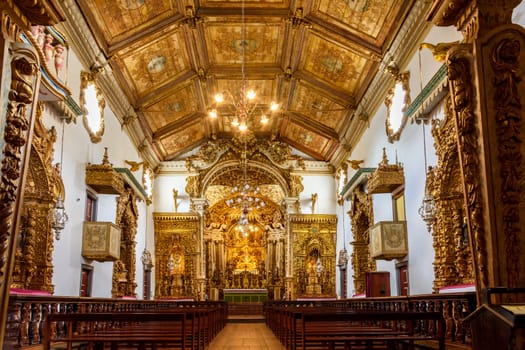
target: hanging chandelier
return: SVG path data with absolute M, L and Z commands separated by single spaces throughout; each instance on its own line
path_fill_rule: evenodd
M 217 93 L 214 97 L 214 102 L 208 112 L 210 119 L 216 119 L 220 117 L 231 117 L 230 124 L 233 130 L 245 132 L 255 127 L 257 123 L 257 119 L 260 126 L 266 125 L 269 121 L 271 114 L 277 112 L 280 108 L 279 104 L 273 101 L 268 105 L 256 100 L 257 95 L 255 90 L 247 88 L 245 69 L 245 62 L 246 46 L 249 44 L 245 37 L 245 4 L 242 0 L 241 25 L 241 39 L 237 46 L 241 47 L 241 82 L 240 91 L 237 92 L 225 91 Z
M 422 201 L 422 204 L 418 211 L 419 215 L 423 218 L 421 219 L 426 223 L 428 232 L 430 233 L 432 229 L 432 225 L 435 219 L 436 213 L 435 201 L 432 195 L 426 189 L 424 197 Z
M 61 196 L 60 192 L 57 196 L 57 200 L 52 212 L 52 227 L 55 233 L 55 238 L 57 241 L 60 240 L 60 235 L 61 231 L 65 228 L 65 225 L 68 220 L 68 216 L 65 210 L 64 204 L 62 196 L 66 194 L 63 193 Z M 64 134 L 65 128 L 65 122 L 63 119 L 62 122 L 61 149 L 59 169 L 59 174 L 61 180 L 62 178 L 63 153 Z
M 237 225 L 237 229 L 240 230 L 243 236 L 247 236 L 248 232 L 253 232 L 257 230 L 257 226 L 250 224 L 250 213 L 255 210 L 259 210 L 266 206 L 266 203 L 260 195 L 260 191 L 259 187 L 253 187 L 248 183 L 247 172 L 247 144 L 246 135 L 243 135 L 242 139 L 244 144 L 244 148 L 241 155 L 241 161 L 243 174 L 242 179 L 242 184 L 238 186 L 234 186 L 231 190 L 231 197 L 225 200 L 225 204 L 230 208 L 234 209 L 239 212 L 239 220 Z

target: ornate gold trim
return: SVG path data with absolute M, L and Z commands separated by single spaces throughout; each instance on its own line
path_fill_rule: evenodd
M 385 125 L 387 137 L 389 142 L 398 141 L 403 130 L 407 122 L 408 117 L 407 116 L 406 111 L 410 105 L 411 101 L 410 94 L 410 87 L 409 83 L 410 73 L 408 70 L 407 72 L 399 73 L 395 74 L 395 84 L 388 92 L 384 102 L 387 108 L 387 113 L 385 121 Z M 395 96 L 396 88 L 397 84 L 400 84 L 404 94 L 403 99 L 403 104 L 400 111 L 393 111 L 392 109 Z M 400 113 L 401 117 L 400 124 L 397 130 L 393 130 L 391 120 L 393 112 Z
M 106 146 L 102 163 L 100 164 L 94 164 L 88 163 L 86 166 L 86 184 L 93 188 L 97 192 L 103 194 L 122 194 L 124 191 L 124 181 L 122 177 L 113 167 L 108 158 L 108 151 Z
M 82 118 L 84 127 L 85 127 L 90 137 L 91 143 L 97 143 L 101 141 L 105 128 L 104 115 L 105 101 L 101 91 L 96 83 L 94 74 L 89 72 L 81 71 L 80 99 L 79 97 L 80 104 L 83 114 Z M 94 112 L 88 109 L 86 97 L 87 89 L 91 86 L 93 86 L 98 106 L 98 111 L 96 111 L 99 117 L 97 129 L 93 129 L 91 125 L 91 121 L 88 119 L 89 115 Z
M 386 193 L 390 193 L 400 186 L 405 184 L 404 170 L 402 165 L 399 163 L 393 164 L 389 164 L 388 161 L 385 148 L 383 148 L 383 158 L 381 163 L 379 163 L 375 171 L 369 175 L 368 182 L 368 192 L 371 194 Z
M 451 49 L 447 60 L 451 94 L 455 120 L 458 136 L 460 162 L 463 174 L 463 184 L 466 197 L 466 203 L 469 219 L 467 223 L 475 255 L 475 267 L 479 272 L 478 276 L 479 288 L 488 287 L 487 248 L 486 235 L 484 227 L 481 179 L 479 175 L 481 171 L 479 143 L 478 144 L 479 132 L 476 118 L 473 85 L 472 68 L 472 46 L 467 44 L 461 44 Z

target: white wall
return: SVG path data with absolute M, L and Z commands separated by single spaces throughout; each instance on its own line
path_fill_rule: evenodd
M 82 116 L 78 117 L 76 123 L 65 124 L 62 176 L 66 193 L 65 206 L 69 219 L 61 235 L 61 239 L 55 242 L 55 247 L 53 256 L 55 295 L 68 296 L 79 296 L 81 265 L 88 264 L 93 266 L 93 283 L 92 296 L 99 297 L 111 297 L 112 262 L 97 262 L 85 260 L 81 255 L 82 235 L 82 227 L 85 210 L 86 197 L 85 168 L 88 163 L 100 164 L 103 158 L 104 147 L 108 147 L 109 159 L 114 167 L 127 167 L 123 160 L 140 161 L 139 156 L 107 104 L 104 112 L 105 130 L 101 142 L 93 145 L 82 122 Z M 146 204 L 141 200 L 138 204 L 139 211 L 138 230 L 136 237 L 137 265 L 137 297 L 142 297 L 142 265 L 140 261 L 140 255 L 144 249 L 145 213 Z M 81 65 L 72 52 L 69 59 L 68 85 L 72 90 L 72 97 L 78 104 L 80 93 L 80 75 Z M 99 221 L 115 221 L 116 211 L 116 197 L 108 195 L 99 195 L 97 217 Z M 57 130 L 57 142 L 55 146 L 55 156 L 54 163 L 60 162 L 60 142 L 62 134 L 62 125 L 52 109 L 47 109 L 44 113 L 44 122 L 47 128 L 54 126 Z M 142 173 L 136 172 L 135 176 L 140 183 Z
M 434 250 L 432 244 L 432 238 L 418 213 L 424 195 L 425 179 L 425 162 L 423 132 L 425 136 L 427 165 L 435 165 L 437 161 L 429 124 L 424 127 L 415 123 L 407 123 L 401 135 L 400 140 L 389 144 L 385 130 L 386 108 L 383 103 L 371 119 L 369 127 L 362 137 L 358 145 L 352 153 L 350 159 L 358 160 L 363 159 L 362 167 L 377 167 L 381 161 L 384 147 L 390 164 L 395 163 L 396 159 L 403 165 L 405 176 L 405 206 L 407 221 L 409 255 L 408 253 L 409 294 L 418 294 L 431 293 L 434 276 L 433 269 Z M 443 63 L 434 60 L 430 51 L 425 49 L 420 52 L 416 51 L 408 66 L 401 71 L 410 70 L 410 79 L 411 98 L 413 101 Z M 390 194 L 373 195 L 374 223 L 385 220 L 392 220 L 392 199 Z M 461 35 L 452 28 L 433 27 L 424 41 L 433 44 L 452 41 L 461 39 Z M 391 278 L 391 295 L 398 295 L 398 278 L 395 266 L 396 261 L 377 260 L 377 271 L 389 271 Z M 348 295 L 354 295 L 353 291 L 351 262 L 349 262 L 349 272 Z M 356 172 L 350 169 L 348 179 Z M 419 54 L 421 54 L 421 72 L 420 74 Z M 352 207 L 349 201 L 344 207 Z M 352 240 L 350 233 L 350 238 L 347 242 Z M 350 249 L 346 247 L 351 255 Z

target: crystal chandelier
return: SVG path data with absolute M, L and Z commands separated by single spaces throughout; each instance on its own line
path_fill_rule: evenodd
M 52 226 L 55 233 L 55 239 L 60 241 L 60 232 L 64 229 L 65 225 L 68 220 L 68 216 L 65 210 L 63 199 L 59 192 L 55 206 L 52 213 Z M 62 178 L 63 151 L 64 136 L 65 126 L 65 122 L 63 119 L 62 122 L 61 150 L 59 169 L 59 173 L 61 180 Z
M 259 187 L 253 187 L 248 183 L 247 174 L 247 146 L 246 135 L 243 136 L 244 148 L 241 158 L 243 169 L 243 174 L 242 185 L 233 187 L 231 191 L 232 195 L 231 197 L 225 200 L 225 204 L 230 208 L 235 209 L 239 211 L 239 219 L 237 227 L 241 232 L 243 236 L 247 236 L 248 232 L 253 232 L 257 230 L 257 226 L 251 225 L 249 221 L 250 212 L 251 212 L 255 209 L 259 210 L 266 206 L 265 201 L 260 196 L 260 191 Z
M 239 44 L 241 48 L 241 84 L 240 91 L 236 93 L 228 91 L 217 93 L 214 97 L 214 103 L 208 113 L 210 119 L 216 119 L 221 115 L 230 115 L 232 118 L 230 123 L 234 130 L 242 132 L 248 131 L 250 126 L 254 126 L 256 122 L 256 118 L 258 115 L 260 125 L 266 125 L 269 121 L 269 115 L 279 110 L 279 104 L 273 101 L 270 103 L 269 107 L 256 101 L 256 92 L 251 89 L 247 89 L 245 70 L 245 50 L 248 43 L 245 37 L 245 9 L 243 0 L 242 3 L 242 9 L 241 40 Z

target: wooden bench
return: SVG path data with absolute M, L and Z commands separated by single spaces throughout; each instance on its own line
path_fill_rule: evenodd
M 445 350 L 444 318 L 439 312 L 391 312 L 339 310 L 326 311 L 321 309 L 304 311 L 293 316 L 299 321 L 301 328 L 296 330 L 295 344 L 299 338 L 301 349 L 319 348 L 332 350 L 337 348 L 350 349 L 373 349 L 380 348 L 395 349 L 397 345 L 402 344 L 407 345 L 409 349 L 414 349 L 414 340 L 438 340 L 439 350 Z M 418 322 L 435 322 L 433 334 L 418 333 Z
M 410 348 L 414 348 L 415 341 L 426 340 L 433 340 L 438 343 L 440 349 L 444 349 L 445 339 L 445 324 L 442 314 L 438 312 L 390 311 L 354 310 L 339 307 L 321 306 L 307 306 L 290 303 L 267 305 L 266 313 L 268 325 L 287 349 L 337 349 L 359 349 L 392 348 L 396 345 L 402 343 Z
M 116 350 L 120 346 L 137 348 L 138 349 L 148 346 L 156 348 L 185 349 L 187 345 L 187 339 L 193 330 L 191 326 L 187 324 L 188 314 L 184 312 L 176 313 L 159 313 L 147 312 L 143 313 L 127 312 L 125 313 L 82 313 L 60 314 L 49 314 L 46 319 L 43 346 L 44 350 L 50 350 L 53 343 L 65 343 L 67 350 L 72 350 L 72 344 L 86 342 L 88 350 L 97 349 L 104 349 L 108 344 L 112 350 Z M 53 334 L 53 324 L 62 323 L 66 333 Z M 192 344 L 190 348 L 203 348 L 199 340 L 196 344 Z

